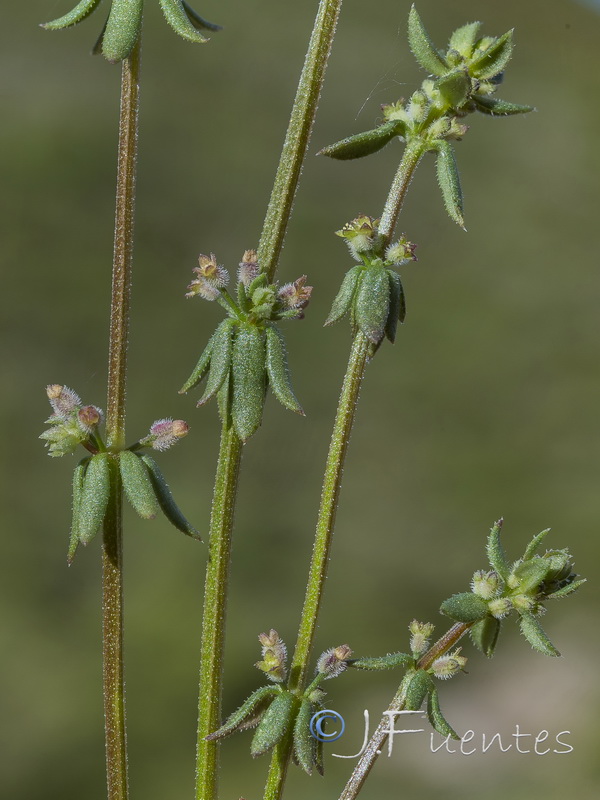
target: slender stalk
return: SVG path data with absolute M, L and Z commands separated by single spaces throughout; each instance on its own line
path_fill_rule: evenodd
M 258 256 L 262 269 L 268 273 L 270 280 L 274 278 L 293 204 L 295 194 L 313 126 L 322 85 L 340 11 L 343 0 L 321 0 L 300 79 L 263 227 L 258 249 Z
M 354 769 L 352 774 L 338 800 L 355 800 L 362 788 L 375 762 L 381 753 L 389 734 L 391 714 L 403 710 L 405 705 L 406 682 L 404 679 L 377 728 L 371 737 Z M 471 627 L 473 623 L 455 623 L 421 658 L 417 664 L 417 669 L 428 669 L 435 659 L 447 653 Z
M 421 139 L 415 139 L 406 146 L 402 159 L 395 176 L 386 201 L 379 225 L 379 233 L 388 244 L 393 234 L 402 205 L 416 169 L 426 149 Z
M 107 419 L 107 442 L 110 450 L 116 451 L 124 446 L 128 330 L 129 324 L 138 126 L 140 47 L 139 40 L 130 57 L 122 62 L 120 124 L 119 129 L 118 166 L 109 348 Z M 103 598 L 103 684 L 108 800 L 126 800 L 128 793 L 123 655 L 122 503 L 122 488 L 116 459 L 110 459 L 111 494 L 103 531 L 102 570 Z
M 209 546 L 209 555 L 205 587 L 200 674 L 197 751 L 196 766 L 196 800 L 206 800 L 217 797 L 218 765 L 218 749 L 215 742 L 205 740 L 205 736 L 219 727 L 221 714 L 222 671 L 227 594 L 235 504 L 243 445 L 232 426 L 223 424 L 212 506 Z

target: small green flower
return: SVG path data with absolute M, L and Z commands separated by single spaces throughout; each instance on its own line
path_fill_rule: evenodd
M 93 52 L 102 52 L 109 62 L 118 62 L 128 57 L 140 36 L 144 6 L 144 0 L 112 0 L 108 17 Z M 176 33 L 191 42 L 203 43 L 209 40 L 200 32 L 204 30 L 217 31 L 221 27 L 203 19 L 191 8 L 185 0 L 158 0 L 166 20 Z M 74 26 L 88 17 L 99 5 L 102 0 L 81 0 L 78 4 L 64 16 L 42 25 L 46 30 L 56 30 Z

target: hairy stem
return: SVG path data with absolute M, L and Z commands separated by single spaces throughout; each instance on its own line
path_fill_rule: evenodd
M 223 423 L 220 448 L 212 505 L 208 561 L 205 587 L 200 670 L 196 771 L 196 800 L 208 800 L 217 796 L 218 769 L 218 748 L 216 742 L 206 741 L 205 737 L 219 727 L 221 714 L 222 672 L 227 594 L 235 505 L 243 445 L 232 426 Z
M 300 79 L 263 227 L 258 250 L 258 258 L 262 268 L 273 281 L 292 209 L 295 194 L 313 126 L 322 85 L 340 11 L 343 0 L 321 0 Z
M 131 55 L 122 62 L 120 124 L 119 129 L 118 166 L 110 328 L 107 411 L 106 431 L 108 448 L 114 452 L 124 447 L 128 332 L 129 324 L 135 195 L 139 93 L 140 45 L 139 40 Z M 110 470 L 111 492 L 103 532 L 102 569 L 103 597 L 103 684 L 108 798 L 112 800 L 126 800 L 128 793 L 123 655 L 122 503 L 122 489 L 117 460 L 111 457 Z
M 419 138 L 407 144 L 402 159 L 395 176 L 386 201 L 379 225 L 379 233 L 388 243 L 393 235 L 397 220 L 414 173 L 426 149 L 423 143 Z

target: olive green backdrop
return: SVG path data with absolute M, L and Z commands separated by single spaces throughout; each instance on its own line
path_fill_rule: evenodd
M 361 655 L 406 648 L 408 623 L 414 616 L 446 626 L 436 607 L 451 592 L 465 590 L 473 570 L 484 566 L 484 536 L 495 518 L 505 515 L 506 548 L 516 557 L 531 534 L 552 525 L 549 546 L 571 546 L 581 572 L 596 580 L 567 603 L 551 605 L 545 626 L 565 657 L 551 661 L 532 651 L 511 623 L 492 662 L 472 652 L 467 675 L 441 686 L 441 703 L 457 730 L 491 734 L 529 733 L 571 731 L 569 754 L 430 754 L 428 733 L 399 740 L 391 759 L 380 759 L 364 798 L 524 798 L 595 797 L 598 739 L 597 716 L 598 431 L 599 385 L 598 168 L 600 14 L 572 0 L 460 0 L 450 3 L 420 0 L 419 11 L 440 46 L 454 27 L 477 18 L 495 35 L 515 26 L 517 47 L 500 96 L 537 106 L 537 113 L 513 119 L 470 118 L 471 130 L 457 148 L 466 200 L 467 234 L 446 219 L 431 161 L 419 168 L 400 225 L 418 245 L 419 262 L 404 270 L 409 315 L 394 347 L 386 343 L 369 368 L 350 450 L 317 649 L 347 642 Z M 72 457 L 50 461 L 37 437 L 49 412 L 43 387 L 59 381 L 75 388 L 87 402 L 104 406 L 119 68 L 87 55 L 102 23 L 102 10 L 74 30 L 47 34 L 36 26 L 69 10 L 68 0 L 4 3 L 0 35 L 0 202 L 3 348 L 2 489 L 2 782 L 10 800 L 102 800 L 104 788 L 100 678 L 99 549 L 97 540 L 66 568 Z M 134 440 L 157 418 L 170 415 L 190 421 L 191 436 L 160 459 L 178 500 L 201 530 L 207 527 L 218 431 L 216 409 L 176 394 L 222 313 L 216 305 L 183 299 L 198 252 L 212 252 L 233 268 L 245 249 L 256 245 L 317 0 L 196 3 L 197 10 L 226 27 L 204 47 L 177 39 L 149 0 L 143 59 L 139 187 L 130 356 L 128 432 Z M 262 428 L 246 447 L 236 527 L 226 664 L 225 710 L 232 710 L 259 682 L 257 633 L 274 626 L 291 646 L 295 638 L 328 438 L 350 341 L 346 322 L 325 330 L 321 326 L 349 259 L 334 231 L 358 213 L 379 214 L 400 154 L 396 144 L 361 162 L 339 163 L 314 158 L 317 148 L 375 124 L 381 103 L 407 96 L 423 77 L 408 52 L 405 33 L 408 1 L 345 0 L 312 143 L 280 267 L 282 281 L 307 273 L 316 290 L 305 321 L 286 325 L 295 386 L 309 416 L 301 420 L 269 399 Z M 126 642 L 132 800 L 184 800 L 193 796 L 196 677 L 205 551 L 161 521 L 142 522 L 126 511 Z M 330 749 L 346 755 L 361 747 L 363 709 L 375 719 L 395 691 L 397 675 L 350 674 L 328 684 L 330 705 L 346 717 L 348 732 Z M 268 758 L 251 761 L 247 733 L 223 746 L 222 798 L 259 800 Z M 355 761 L 328 758 L 325 779 L 291 771 L 288 800 L 335 799 Z

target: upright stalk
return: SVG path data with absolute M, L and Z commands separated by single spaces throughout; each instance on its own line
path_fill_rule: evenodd
M 233 429 L 223 426 L 217 475 L 213 499 L 209 547 L 210 555 L 206 580 L 207 589 L 204 600 L 202 646 L 200 669 L 199 708 L 197 736 L 196 800 L 217 800 L 218 742 L 205 742 L 205 736 L 219 728 L 222 690 L 222 656 L 225 638 L 225 623 L 230 553 L 242 444 Z M 321 0 L 305 60 L 260 239 L 258 254 L 259 263 L 270 279 L 274 278 L 313 124 L 342 0 Z
M 122 64 L 115 230 L 112 283 L 106 432 L 109 451 L 116 452 L 124 446 L 127 357 L 132 264 L 139 96 L 140 40 L 130 55 Z M 116 458 L 110 460 L 111 493 L 103 533 L 102 568 L 103 600 L 103 682 L 108 800 L 126 800 L 128 793 L 123 655 L 122 500 L 122 487 Z

